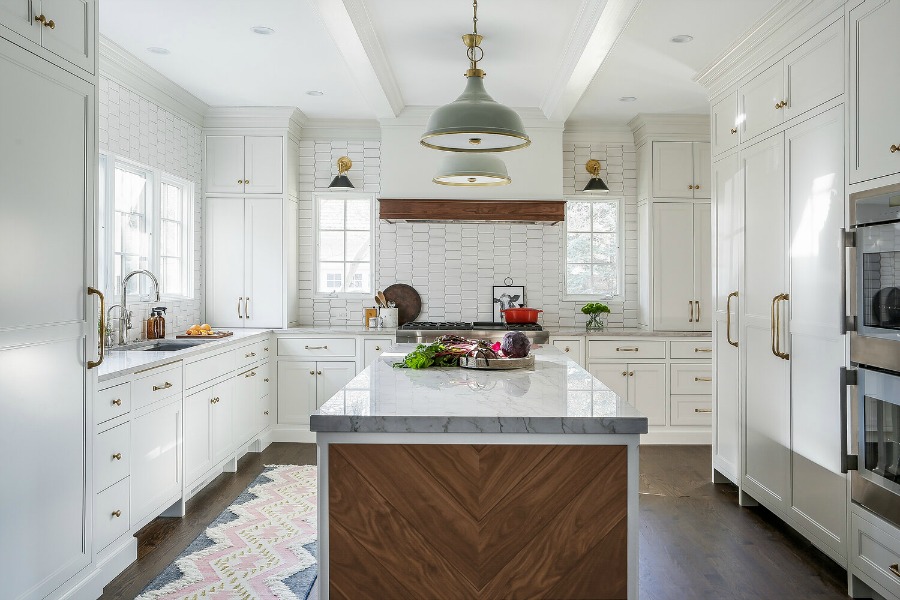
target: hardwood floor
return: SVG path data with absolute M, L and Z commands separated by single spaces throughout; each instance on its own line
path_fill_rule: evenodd
M 739 508 L 734 485 L 710 483 L 710 448 L 706 446 L 642 446 L 641 455 L 640 599 L 645 600 L 758 600 L 763 598 L 832 599 L 846 598 L 846 572 L 763 508 Z M 157 519 L 139 532 L 139 559 L 106 587 L 103 599 L 132 599 L 183 550 L 262 471 L 264 464 L 316 464 L 316 449 L 312 444 L 273 444 L 261 454 L 248 454 L 240 461 L 237 473 L 224 473 L 189 502 L 185 519 Z

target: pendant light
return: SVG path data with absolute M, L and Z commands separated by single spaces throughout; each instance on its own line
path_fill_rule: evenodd
M 453 153 L 445 156 L 439 165 L 437 173 L 433 179 L 434 183 L 453 186 L 494 186 L 505 185 L 511 182 L 505 163 L 499 158 L 493 155 L 485 154 L 475 154 Z
M 348 190 L 355 188 L 345 173 L 349 171 L 352 166 L 352 160 L 345 156 L 341 156 L 336 162 L 339 173 L 338 173 L 327 188 L 331 190 Z
M 593 176 L 583 190 L 584 192 L 601 193 L 607 193 L 609 189 L 606 183 L 600 178 L 601 164 L 598 160 L 592 159 L 585 164 L 586 171 Z
M 526 147 L 531 141 L 518 114 L 512 109 L 493 100 L 484 87 L 485 72 L 477 66 L 484 54 L 480 46 L 483 37 L 477 33 L 477 0 L 473 0 L 473 33 L 463 35 L 462 39 L 466 46 L 470 67 L 466 72 L 467 82 L 464 92 L 454 101 L 438 108 L 432 113 L 420 141 L 423 146 L 439 150 L 468 153 L 482 153 L 508 151 Z

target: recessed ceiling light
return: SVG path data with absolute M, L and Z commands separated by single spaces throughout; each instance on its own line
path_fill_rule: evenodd
M 154 54 L 162 55 L 166 55 L 170 54 L 170 50 L 162 47 L 147 47 L 147 51 Z
M 255 26 L 251 27 L 251 31 L 257 34 L 264 35 L 270 35 L 275 33 L 275 30 L 269 27 L 263 26 Z
M 678 43 L 681 44 L 690 42 L 694 39 L 692 35 L 682 34 L 681 35 L 677 35 L 673 37 L 670 41 L 674 43 Z
M 325 92 L 317 90 L 310 90 L 306 92 L 307 95 L 314 96 L 322 96 L 326 93 Z
M 624 96 L 619 98 L 619 101 L 624 102 L 633 102 L 637 100 L 637 97 L 631 96 Z

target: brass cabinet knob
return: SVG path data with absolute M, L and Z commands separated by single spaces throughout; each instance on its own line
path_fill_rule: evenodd
M 111 513 L 112 515 L 113 516 L 118 518 L 122 516 L 121 510 L 116 510 Z
M 34 17 L 34 20 L 42 24 L 46 22 L 46 17 L 42 14 Z
M 264 415 L 269 415 L 269 411 L 264 411 Z
M 630 371 L 629 374 L 629 376 L 634 376 L 634 372 L 632 371 Z
M 693 189 L 693 185 L 688 185 L 688 189 Z
M 51 29 L 55 29 L 55 22 L 51 19 L 44 23 L 45 28 L 46 27 L 48 27 Z
M 116 460 L 121 460 L 122 458 L 122 454 L 120 453 L 116 453 L 112 455 L 112 458 Z
M 628 376 L 628 372 L 626 371 L 621 372 L 622 376 Z
M 240 179 L 236 182 L 239 184 L 244 184 L 244 180 Z
M 246 184 L 250 184 L 250 180 L 249 179 L 245 179 L 244 182 Z
M 216 403 L 216 399 L 215 398 L 211 398 L 210 400 L 210 404 L 214 404 Z
M 264 347 L 263 350 L 267 352 L 269 351 L 269 347 Z
M 317 371 L 317 375 L 322 375 L 322 371 L 318 370 L 320 371 Z
M 268 378 L 264 378 L 264 382 L 268 383 L 271 380 Z
M 781 100 L 783 101 L 779 101 L 775 106 L 776 109 L 780 109 L 786 107 L 788 103 L 786 100 Z
M 309 373 L 311 374 L 309 375 L 315 375 L 315 371 L 313 370 L 312 369 Z
M 381 347 L 377 345 L 376 344 L 375 349 L 376 351 L 380 351 L 381 349 Z
M 736 134 L 738 132 L 738 128 L 734 127 L 735 128 L 731 128 L 731 131 L 730 129 L 731 134 Z
M 698 184 L 699 185 L 695 185 L 694 188 L 695 190 L 699 190 L 700 189 L 700 185 Z
M 113 405 L 120 406 L 122 405 L 122 400 L 120 399 L 114 399 L 112 402 Z
M 891 153 L 894 153 L 900 151 L 900 146 L 896 145 L 891 145 L 890 150 Z
M 564 350 L 566 353 L 570 352 L 570 347 L 568 346 L 566 346 Z
M 252 353 L 245 354 L 245 358 L 255 357 L 256 356 L 255 352 L 250 352 Z

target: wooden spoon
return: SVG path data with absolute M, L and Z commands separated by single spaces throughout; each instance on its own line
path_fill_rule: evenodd
M 386 308 L 387 306 L 387 301 L 382 291 L 378 290 L 376 294 L 376 298 L 378 302 L 381 307 Z

